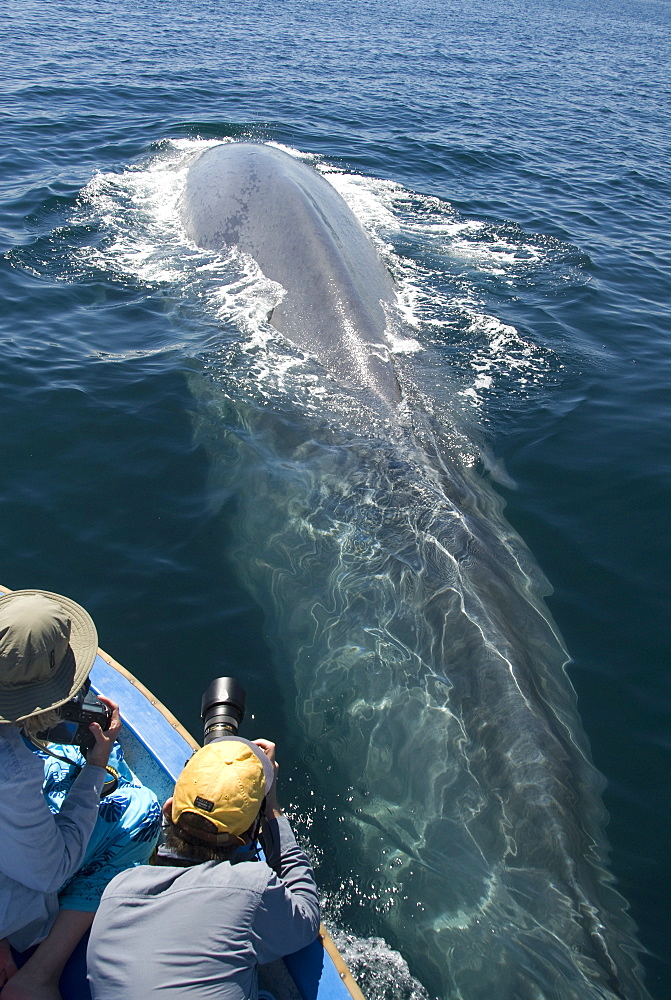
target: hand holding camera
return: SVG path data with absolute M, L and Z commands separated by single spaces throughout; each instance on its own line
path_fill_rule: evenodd
M 282 814 L 277 797 L 277 778 L 279 767 L 275 757 L 276 744 L 270 741 L 263 739 L 257 739 L 252 742 L 264 751 L 272 763 L 275 775 L 275 780 L 271 789 L 266 797 L 265 816 L 268 818 L 276 817 Z
M 111 751 L 121 729 L 121 719 L 118 705 L 104 696 L 99 696 L 99 701 L 109 710 L 109 714 L 102 722 L 96 721 L 89 723 L 88 729 L 94 740 L 94 744 L 88 751 L 86 755 L 87 762 L 105 768 L 108 762 Z
M 105 767 L 112 746 L 121 727 L 118 706 L 105 697 L 98 698 L 91 688 L 90 680 L 87 680 L 74 697 L 59 707 L 58 711 L 62 720 L 78 724 L 71 742 L 79 746 L 84 757 L 91 761 L 90 754 L 99 744 L 101 748 L 109 745 L 105 761 L 101 766 Z M 102 758 L 103 750 L 97 753 L 97 758 Z M 116 727 L 113 733 L 111 729 L 113 722 Z M 116 709 L 116 719 L 113 717 Z

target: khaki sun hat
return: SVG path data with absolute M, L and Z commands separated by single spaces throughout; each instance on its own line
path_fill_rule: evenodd
M 77 603 L 63 596 L 40 590 L 19 590 L 0 596 L 0 722 L 18 722 L 31 715 L 58 707 L 76 694 L 88 677 L 97 653 L 98 643 L 97 631 L 89 614 Z
M 233 735 L 209 744 L 197 751 L 187 763 L 175 785 L 172 808 L 172 820 L 181 832 L 211 844 L 224 844 L 246 832 L 251 828 L 274 781 L 274 767 L 262 748 Z

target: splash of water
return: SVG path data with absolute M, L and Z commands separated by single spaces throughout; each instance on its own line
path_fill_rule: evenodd
M 445 400 L 451 413 L 457 393 L 464 408 L 486 421 L 489 402 L 495 393 L 522 400 L 554 375 L 556 362 L 547 346 L 538 346 L 488 312 L 480 286 L 502 271 L 509 284 L 552 270 L 567 256 L 567 248 L 546 238 L 522 237 L 521 232 L 462 218 L 446 202 L 413 193 L 393 182 L 351 174 L 284 146 L 285 151 L 316 166 L 338 190 L 359 217 L 396 281 L 402 322 L 389 331 L 390 346 L 407 386 L 437 413 Z M 83 191 L 69 226 L 71 233 L 83 230 L 99 235 L 63 257 L 56 274 L 69 281 L 99 270 L 117 281 L 141 282 L 145 287 L 169 290 L 179 299 L 183 316 L 218 325 L 218 363 L 223 367 L 234 362 L 230 343 L 244 346 L 249 364 L 243 380 L 255 395 L 269 385 L 286 393 L 300 393 L 306 382 L 321 392 L 322 377 L 267 324 L 266 317 L 282 296 L 281 289 L 262 275 L 254 262 L 233 251 L 225 255 L 200 250 L 187 240 L 180 223 L 178 207 L 189 167 L 199 153 L 216 144 L 215 140 L 183 139 L 163 141 L 149 160 L 118 173 L 97 173 Z M 22 264 L 38 272 L 46 267 L 38 253 Z M 200 351 L 191 334 L 183 342 L 185 349 Z M 207 348 L 212 360 L 211 341 L 204 338 L 199 349 Z

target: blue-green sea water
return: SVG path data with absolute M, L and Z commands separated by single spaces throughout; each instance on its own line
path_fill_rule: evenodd
M 294 489 L 291 470 L 260 430 L 263 413 L 298 435 L 315 424 L 314 367 L 300 363 L 267 333 L 268 290 L 258 274 L 190 246 L 179 226 L 179 195 L 193 154 L 221 140 L 271 142 L 314 165 L 334 182 L 371 236 L 396 280 L 405 320 L 393 352 L 410 398 L 453 438 L 455 448 L 506 502 L 505 513 L 555 590 L 546 600 L 572 658 L 568 669 L 595 764 L 603 775 L 611 871 L 638 930 L 642 976 L 654 1000 L 671 996 L 671 778 L 670 582 L 671 442 L 671 10 L 664 0 L 585 1 L 329 0 L 152 0 L 0 0 L 3 39 L 0 231 L 1 583 L 12 588 L 39 587 L 70 595 L 92 611 L 103 647 L 134 672 L 196 733 L 201 691 L 214 674 L 235 671 L 248 689 L 247 735 L 277 739 L 286 805 L 312 848 L 325 904 L 325 918 L 371 999 L 449 995 L 441 975 L 451 956 L 428 953 L 412 929 L 423 900 L 385 870 L 384 823 L 379 856 L 356 848 L 347 862 L 354 747 L 323 753 L 288 652 L 306 622 L 269 613 L 248 564 L 250 523 L 272 527 L 263 504 Z M 324 725 L 325 741 L 336 741 L 343 686 L 333 682 L 338 711 Z M 264 488 L 252 496 L 244 464 L 251 454 Z M 399 755 L 400 781 L 412 755 Z

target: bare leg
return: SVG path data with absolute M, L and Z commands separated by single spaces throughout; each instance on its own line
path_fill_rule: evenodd
M 26 963 L 9 981 L 1 993 L 1 1000 L 62 1000 L 58 988 L 58 982 L 68 959 L 83 936 L 93 923 L 94 913 L 61 909 L 49 934 Z

